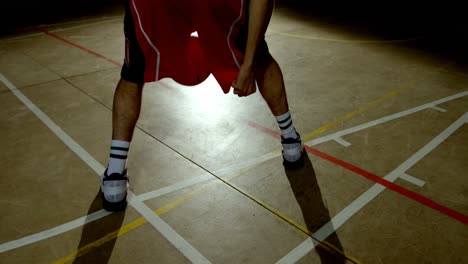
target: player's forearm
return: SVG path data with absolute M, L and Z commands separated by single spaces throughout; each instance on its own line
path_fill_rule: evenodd
M 264 36 L 272 14 L 274 0 L 250 0 L 249 8 L 248 21 L 248 34 L 246 50 L 244 60 L 244 65 L 252 66 L 255 62 L 255 55 L 257 51 L 259 45 L 263 40 Z

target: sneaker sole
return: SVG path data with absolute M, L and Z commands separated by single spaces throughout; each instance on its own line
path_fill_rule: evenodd
M 292 162 L 288 161 L 283 158 L 283 166 L 287 169 L 299 169 L 303 167 L 304 166 L 304 162 L 305 150 L 303 150 L 300 158 L 296 161 Z
M 126 196 L 122 201 L 118 202 L 111 202 L 107 201 L 103 196 L 103 207 L 106 211 L 113 212 L 118 212 L 126 210 L 127 204 Z

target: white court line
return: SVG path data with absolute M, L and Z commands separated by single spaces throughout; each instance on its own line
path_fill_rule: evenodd
M 424 186 L 425 185 L 425 181 L 423 181 L 417 178 L 412 176 L 405 173 L 404 173 L 398 177 L 400 178 L 416 185 L 420 187 Z
M 216 179 L 213 175 L 203 175 L 191 179 L 185 180 L 175 184 L 142 194 L 137 196 L 139 200 L 144 201 L 158 197 L 196 184 L 204 182 L 209 180 Z M 255 159 L 240 163 L 237 163 L 233 165 L 215 171 L 212 173 L 219 177 L 225 177 L 229 175 L 233 175 L 232 171 L 237 171 L 235 174 L 240 172 L 244 169 L 253 165 L 258 164 L 271 159 L 280 155 L 273 153 L 269 153 L 259 157 Z
M 356 213 L 373 200 L 382 192 L 386 189 L 383 185 L 375 184 L 369 189 L 341 211 L 326 224 L 317 231 L 313 236 L 317 240 L 322 241 L 332 234 L 338 229 Z M 422 159 L 464 124 L 468 122 L 468 112 L 467 112 L 431 141 L 390 173 L 383 178 L 388 181 L 393 182 L 409 169 Z M 303 257 L 315 247 L 316 243 L 310 238 L 308 238 L 293 250 L 278 261 L 277 263 L 295 263 Z
M 88 223 L 99 219 L 109 215 L 104 209 L 97 212 L 61 225 L 57 227 L 46 230 L 12 241 L 0 244 L 0 253 L 1 253 L 39 241 L 54 236 L 64 233 Z M 201 183 L 205 181 L 217 179 L 210 175 L 203 175 L 176 183 L 162 188 L 139 195 L 137 197 L 140 201 L 144 201 L 156 198 L 163 195 L 189 187 L 198 183 Z M 233 175 L 231 171 L 236 170 L 235 174 L 240 172 L 246 168 L 263 162 L 279 156 L 277 153 L 268 153 L 255 159 L 240 163 L 235 164 L 215 171 L 214 174 L 220 177 L 225 177 L 229 175 Z M 86 221 L 82 220 L 86 218 Z
M 214 178 L 209 175 L 205 175 L 182 181 L 175 184 L 142 194 L 138 196 L 139 200 L 143 201 L 156 198 L 163 195 L 203 182 Z M 214 174 L 220 177 L 234 170 L 241 170 L 245 168 L 254 164 L 260 163 L 280 156 L 280 152 L 276 153 L 270 153 L 262 156 L 256 159 L 245 162 L 219 170 L 215 171 Z M 411 176 L 406 177 L 404 173 L 399 177 L 419 186 L 424 185 L 424 182 Z M 46 230 L 39 233 L 26 237 L 22 238 L 22 241 L 28 241 L 28 238 L 31 239 L 32 243 L 37 241 L 34 240 L 36 236 L 40 236 L 41 233 L 48 234 L 49 230 Z M 348 146 L 352 144 L 339 137 L 338 138 L 333 139 L 344 146 Z M 10 242 L 8 242 L 0 245 L 0 249 L 5 248 L 11 248 Z M 61 229 L 64 233 L 69 230 Z M 26 244 L 18 244 L 17 248 L 18 247 Z M 317 139 L 321 140 L 327 136 Z M 65 226 L 69 224 L 69 223 L 63 225 Z M 436 106 L 430 106 L 432 108 Z M 447 99 L 444 98 L 440 100 Z M 437 102 L 441 100 L 435 101 Z
M 115 20 L 121 20 L 124 18 L 119 17 L 117 18 L 112 18 L 95 22 L 92 22 L 75 26 L 60 28 L 54 29 L 49 31 L 49 32 L 54 33 L 60 32 L 87 27 L 95 25 L 103 24 L 114 21 Z M 39 33 L 40 32 L 36 33 L 32 33 L 19 36 L 15 37 L 0 39 L 0 41 L 11 42 L 22 40 L 34 37 L 40 36 L 45 34 L 41 32 Z M 50 27 L 55 25 L 53 24 L 51 25 L 41 25 L 41 27 Z
M 85 219 L 88 217 L 94 221 L 109 215 L 107 214 L 96 214 L 95 213 L 85 216 L 59 226 L 30 235 L 16 240 L 0 244 L 0 253 L 1 253 L 39 241 L 54 236 L 67 232 L 82 225 L 89 223 L 90 221 L 85 222 L 81 219 Z M 189 179 L 149 192 L 137 196 L 139 201 L 144 201 L 156 198 L 160 196 L 180 190 L 205 181 L 216 179 L 211 175 L 204 175 Z M 236 174 L 249 167 L 272 159 L 282 155 L 279 151 L 262 155 L 254 159 L 242 162 L 237 162 L 232 165 L 224 167 L 213 172 L 213 173 L 219 177 L 224 177 Z M 99 165 L 94 164 L 91 162 L 87 162 L 88 166 L 97 166 L 96 172 L 100 170 Z M 10 89 L 17 89 L 12 84 Z M 9 81 L 4 78 L 2 81 Z
M 0 244 L 0 253 L 1 253 L 30 244 L 52 237 L 69 231 L 76 228 L 89 223 L 97 220 L 111 214 L 103 209 L 88 215 L 69 222 L 42 232 L 38 233 L 15 240 L 6 243 Z
M 15 37 L 6 38 L 4 39 L 0 39 L 0 41 L 11 42 L 26 39 L 42 35 L 44 35 L 44 33 L 40 32 L 42 33 L 32 33 Z
M 44 24 L 38 25 L 41 27 L 47 27 L 62 26 L 73 25 L 82 23 L 86 23 L 86 22 L 90 23 L 94 23 L 93 21 L 99 22 L 100 21 L 106 21 L 116 19 L 123 18 L 123 13 L 122 15 L 110 16 L 103 16 L 94 18 L 90 18 L 65 22 L 54 23 Z
M 99 211 L 94 213 L 77 219 L 53 228 L 46 230 L 12 241 L 0 244 L 0 253 L 1 253 L 46 239 L 64 233 L 81 226 L 104 217 L 111 214 L 104 210 Z M 140 201 L 144 201 L 156 198 L 163 195 L 189 187 L 196 184 L 215 179 L 217 179 L 210 175 L 203 175 L 179 182 L 165 187 L 136 196 Z M 215 171 L 214 174 L 220 177 L 225 177 L 232 174 L 233 169 L 237 171 L 235 174 L 240 172 L 247 167 L 255 165 L 271 159 L 279 155 L 275 153 L 268 153 L 255 159 L 240 163 L 235 164 Z
M 152 191 L 136 196 L 140 201 L 144 201 L 156 198 L 157 197 L 191 186 L 211 179 L 217 179 L 210 175 L 202 175 L 204 176 L 200 176 L 179 182 L 175 184 Z
M 439 104 L 454 100 L 468 95 L 468 90 L 460 93 L 440 99 L 436 101 L 429 103 L 407 110 L 397 113 L 378 119 L 347 129 L 338 132 L 316 139 L 311 140 L 305 143 L 307 145 L 312 146 L 332 140 L 336 140 L 336 139 L 349 134 L 381 124 L 386 122 L 406 116 L 420 111 L 429 108 L 431 108 Z
M 447 112 L 447 110 L 436 106 L 432 106 L 431 108 L 437 111 L 442 112 Z
M 181 236 L 169 225 L 156 214 L 147 206 L 141 201 L 131 192 L 129 192 L 130 204 L 132 206 L 168 240 L 189 260 L 193 263 L 212 263 L 203 256 L 203 255 L 194 248 Z
M 351 143 L 350 143 L 342 138 L 340 137 L 338 137 L 333 140 L 340 144 L 344 146 L 344 147 L 348 147 L 351 146 Z
M 155 191 L 143 194 L 142 200 L 152 199 L 164 194 L 190 186 L 193 184 L 195 184 L 209 179 L 204 176 L 199 177 L 195 178 L 166 187 L 160 189 Z M 278 152 L 279 153 L 272 153 L 264 155 L 253 161 L 248 161 L 237 165 L 238 168 L 246 168 L 249 164 L 254 164 L 259 163 L 282 155 Z M 233 167 L 229 167 L 215 172 L 215 174 L 220 176 L 220 174 L 226 173 L 230 170 L 232 171 Z M 92 161 L 88 162 L 84 161 L 91 167 L 93 167 Z M 443 100 L 448 98 L 443 98 L 443 99 L 436 101 L 431 104 L 442 101 Z M 319 140 L 324 138 L 329 136 L 324 136 L 326 137 L 319 138 Z M 6 243 L 1 245 L 2 246 L 9 243 Z M 45 230 L 44 233 L 45 233 L 49 230 Z M 459 97 L 464 96 L 463 94 Z
M 207 259 L 178 234 L 148 207 L 142 202 L 135 198 L 134 192 L 128 191 L 129 200 L 130 204 L 141 214 L 145 217 L 147 221 L 151 224 L 172 244 L 186 257 L 193 263 L 210 263 Z M 97 161 L 76 142 L 58 126 L 25 96 L 10 82 L 0 73 L 0 79 L 18 98 L 21 101 L 53 132 L 73 151 L 87 164 L 96 172 L 98 176 L 106 169 Z
M 0 244 L 0 253 L 1 253 L 17 248 L 43 240 L 51 237 L 56 236 L 74 229 L 86 224 L 104 217 L 111 214 L 103 209 L 102 210 L 86 216 L 77 219 L 53 228 L 46 230 L 12 241 Z M 190 186 L 200 182 L 206 181 L 210 179 L 216 179 L 210 175 L 206 175 L 197 177 L 187 180 L 153 191 L 137 196 L 139 201 L 143 201 L 155 198 Z
M 61 32 L 70 30 L 82 28 L 91 26 L 103 24 L 118 20 L 119 21 L 123 21 L 123 16 L 122 18 L 118 17 L 120 18 L 116 18 L 105 20 L 94 22 L 89 23 L 75 26 L 69 27 L 60 28 L 52 30 L 50 30 L 48 31 L 54 33 L 58 32 Z

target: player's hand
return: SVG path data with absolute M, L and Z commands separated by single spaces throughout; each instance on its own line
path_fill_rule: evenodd
M 244 97 L 252 94 L 256 92 L 255 76 L 253 67 L 251 65 L 243 64 L 242 64 L 239 70 L 239 73 L 237 79 L 233 81 L 232 86 L 234 89 L 234 94 L 238 95 L 240 97 Z

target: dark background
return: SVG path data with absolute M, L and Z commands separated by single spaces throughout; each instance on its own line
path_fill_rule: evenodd
M 425 37 L 420 41 L 412 42 L 412 47 L 443 56 L 449 56 L 460 63 L 466 63 L 468 56 L 468 12 L 461 6 L 461 2 L 439 1 L 384 1 L 347 1 L 277 0 L 277 7 L 292 7 L 296 13 L 313 20 L 323 22 L 345 30 L 350 30 L 368 34 L 371 39 L 388 39 L 421 36 Z M 17 33 L 33 31 L 33 26 L 64 22 L 76 19 L 81 19 L 123 14 L 123 8 L 124 0 L 81 0 L 77 1 L 61 0 L 35 0 L 15 0 L 4 3 L 1 9 L 0 26 L 0 36 L 7 36 Z M 199 0 L 201 4 L 204 0 Z
M 109 13 L 113 14 L 122 13 L 124 5 L 124 0 L 35 0 L 10 0 L 3 1 L 1 9 L 0 26 L 0 36 L 10 35 L 22 31 L 31 30 L 31 26 L 37 26 L 43 24 L 48 24 L 64 22 L 76 19 L 91 18 L 102 16 L 109 16 Z
M 388 1 L 384 0 L 378 1 L 335 1 L 277 0 L 277 4 L 295 8 L 297 12 L 317 21 L 324 22 L 345 30 L 355 31 L 361 33 L 368 34 L 370 39 L 401 39 L 422 36 L 420 40 L 405 44 L 413 48 L 434 54 L 438 56 L 448 56 L 456 62 L 464 65 L 468 64 L 468 9 L 462 6 L 462 1 L 401 1 Z

